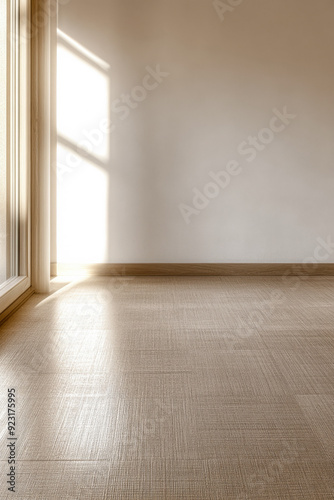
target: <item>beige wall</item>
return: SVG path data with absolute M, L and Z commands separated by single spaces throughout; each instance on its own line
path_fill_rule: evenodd
M 298 262 L 313 256 L 319 238 L 333 237 L 334 69 L 334 4 L 332 0 L 231 0 L 229 9 L 220 8 L 220 16 L 210 0 L 72 0 L 60 7 L 59 28 L 63 33 L 59 51 L 58 111 L 60 142 L 58 160 L 58 262 Z M 210 186 L 210 172 L 231 171 L 225 184 Z M 132 91 L 140 102 L 131 101 L 129 112 L 116 101 Z M 154 79 L 148 76 L 158 64 L 166 74 L 154 89 Z M 207 201 L 194 195 L 194 188 L 213 197 Z M 259 134 L 257 151 L 246 144 Z M 79 142 L 83 149 L 89 149 L 89 155 L 77 156 Z M 147 96 L 139 89 L 146 75 Z M 290 119 L 274 119 L 285 109 Z M 114 123 L 109 134 L 106 119 Z M 182 213 L 192 213 L 186 222 Z M 334 262 L 333 254 L 326 261 Z

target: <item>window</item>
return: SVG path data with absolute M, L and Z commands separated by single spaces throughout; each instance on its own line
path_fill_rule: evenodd
M 16 48 L 13 42 L 17 28 L 17 16 L 15 10 L 15 1 L 10 4 L 4 0 L 1 0 L 1 83 L 1 131 L 0 198 L 0 286 L 18 275 L 18 199 L 17 195 L 18 181 L 18 174 L 17 149 L 18 145 L 17 134 L 18 88 L 17 84 L 18 72 L 18 61 Z M 7 33 L 12 33 L 14 36 L 9 37 Z
M 0 0 L 0 313 L 30 287 L 29 250 L 29 233 L 30 217 L 29 194 L 30 190 L 29 181 L 30 164 L 29 139 L 30 134 L 29 57 L 29 38 L 25 30 L 29 8 L 29 0 Z

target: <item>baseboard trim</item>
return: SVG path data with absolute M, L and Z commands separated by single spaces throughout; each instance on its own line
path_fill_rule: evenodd
M 156 264 L 75 264 L 51 263 L 51 275 L 54 276 L 156 276 L 285 276 L 334 276 L 334 264 L 315 263 L 301 264 L 272 264 L 268 263 L 260 264 L 195 264 L 170 264 L 166 263 Z
M 0 314 L 0 326 L 12 315 L 34 294 L 34 288 L 30 287 L 8 307 Z

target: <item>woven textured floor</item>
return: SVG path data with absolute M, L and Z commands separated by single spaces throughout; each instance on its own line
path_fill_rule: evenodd
M 98 278 L 75 280 L 57 278 L 53 283 L 53 291 L 49 296 L 35 295 L 0 328 L 0 459 L 1 463 L 0 498 L 22 500 L 191 500 L 334 499 L 334 278 L 327 277 L 302 279 L 222 277 Z M 17 392 L 18 477 L 15 495 L 7 491 L 5 476 L 7 469 L 6 432 L 6 396 L 8 387 L 15 387 Z

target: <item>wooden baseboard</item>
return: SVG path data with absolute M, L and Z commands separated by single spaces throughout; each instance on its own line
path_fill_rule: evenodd
M 334 276 L 334 264 L 271 264 L 267 263 L 261 264 L 182 264 L 170 264 L 166 263 L 158 264 L 75 264 L 53 263 L 51 266 L 51 275 L 54 276 L 281 276 L 285 275 L 290 276 Z
M 13 314 L 34 294 L 34 289 L 31 287 L 27 290 L 16 300 L 0 314 L 0 325 L 1 325 Z

